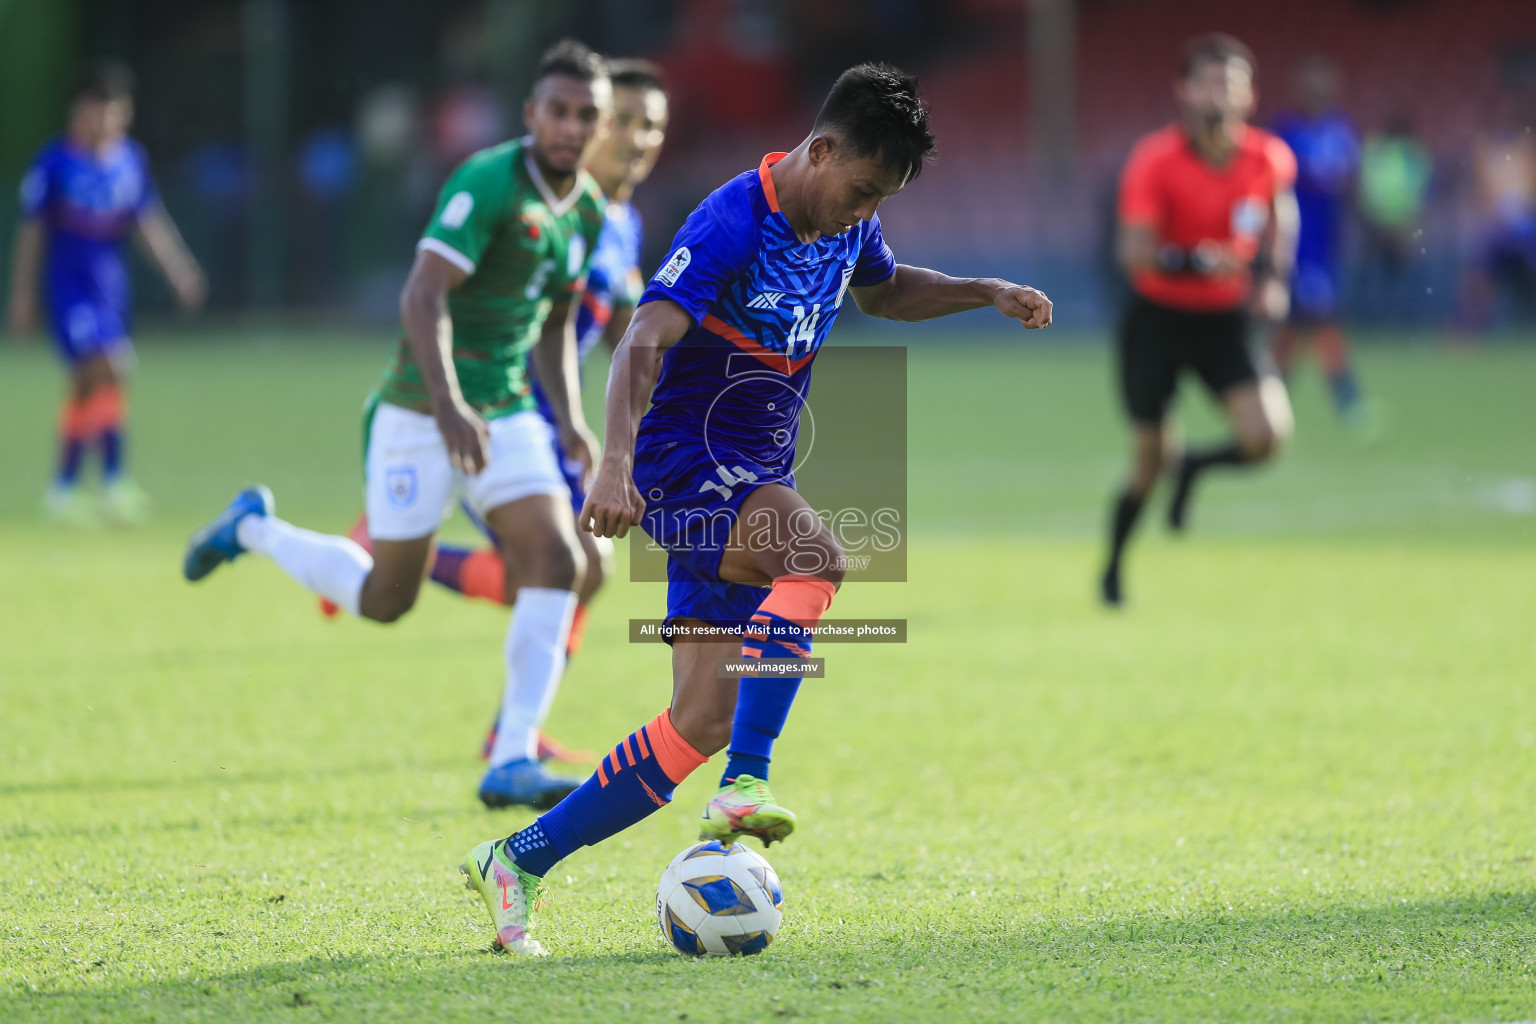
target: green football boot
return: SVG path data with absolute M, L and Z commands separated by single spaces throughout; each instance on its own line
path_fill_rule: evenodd
M 765 848 L 774 842 L 786 839 L 795 829 L 796 817 L 793 812 L 777 804 L 765 781 L 744 774 L 719 790 L 706 807 L 701 820 L 699 838 L 706 841 L 715 840 L 727 846 L 732 845 L 738 836 L 753 836 L 760 840 Z
M 496 932 L 495 946 L 510 953 L 541 957 L 545 952 L 540 943 L 529 936 L 542 894 L 542 879 L 520 869 L 503 851 L 503 840 L 482 842 L 469 852 L 458 871 L 465 876 L 465 888 L 480 895 L 491 916 Z

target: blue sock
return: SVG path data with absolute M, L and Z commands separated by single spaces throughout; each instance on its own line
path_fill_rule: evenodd
M 751 753 L 733 749 L 728 751 L 728 760 L 721 778 L 721 787 L 726 785 L 743 775 L 749 775 L 764 781 L 768 780 L 771 760 L 770 756 Z M 736 727 L 733 723 L 733 737 Z M 738 715 L 741 709 L 738 702 Z
M 600 761 L 597 772 L 531 826 L 507 838 L 507 849 L 522 870 L 541 877 L 560 861 L 583 846 L 594 845 L 640 821 L 671 801 L 676 784 L 705 760 L 677 734 L 666 711 L 619 744 Z
M 66 487 L 74 485 L 78 478 L 85 450 L 85 442 L 77 437 L 66 437 L 62 442 L 58 469 L 55 482 L 60 486 Z
M 1329 383 L 1336 410 L 1343 415 L 1349 415 L 1360 401 L 1360 390 L 1352 372 L 1346 369 L 1329 375 Z
M 461 574 L 463 563 L 473 552 L 469 549 L 440 543 L 437 548 L 435 559 L 429 576 L 434 582 L 456 592 L 463 593 Z
M 740 682 L 728 753 L 728 761 L 721 779 L 722 787 L 744 773 L 767 781 L 774 741 L 779 737 L 801 684 L 801 677 L 784 678 L 743 678 Z M 743 659 L 799 660 L 808 657 L 811 649 L 811 631 L 785 618 L 759 609 L 743 639 Z
M 553 838 L 543 825 L 546 814 L 525 829 L 509 837 L 504 841 L 506 851 L 521 869 L 542 878 L 562 859 L 581 845 L 567 834 L 560 832 L 557 823 L 555 827 L 556 834 Z
M 99 441 L 102 458 L 102 479 L 109 481 L 117 478 L 121 474 L 122 452 L 122 427 L 108 427 L 99 434 Z

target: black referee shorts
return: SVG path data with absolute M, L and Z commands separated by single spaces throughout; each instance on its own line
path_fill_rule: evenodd
M 1163 306 L 1133 294 L 1124 312 L 1118 335 L 1118 358 L 1121 393 L 1127 412 L 1135 423 L 1149 426 L 1161 424 L 1176 394 L 1179 376 L 1186 369 L 1192 370 L 1218 399 L 1232 387 L 1257 381 L 1260 375 L 1249 346 L 1249 317 L 1244 309 L 1207 312 L 1186 311 Z

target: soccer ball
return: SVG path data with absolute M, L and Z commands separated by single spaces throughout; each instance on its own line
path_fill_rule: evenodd
M 739 842 L 728 847 L 715 840 L 690 846 L 675 857 L 660 876 L 656 901 L 658 922 L 662 935 L 678 952 L 692 956 L 725 956 L 757 954 L 767 948 L 776 936 L 782 920 L 783 891 L 777 875 L 768 861 Z

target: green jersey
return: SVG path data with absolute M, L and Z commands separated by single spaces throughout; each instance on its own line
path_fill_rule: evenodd
M 554 197 L 522 140 L 479 151 L 458 167 L 441 190 L 436 211 L 417 248 L 437 253 L 470 276 L 447 297 L 453 337 L 453 363 L 465 400 L 486 418 L 501 417 L 534 408 L 527 361 L 554 303 L 571 299 L 580 292 L 603 222 L 606 201 L 594 180 L 583 170 L 564 199 Z M 401 338 L 378 393 L 381 401 L 422 412 L 430 411 L 428 393 L 407 341 Z

